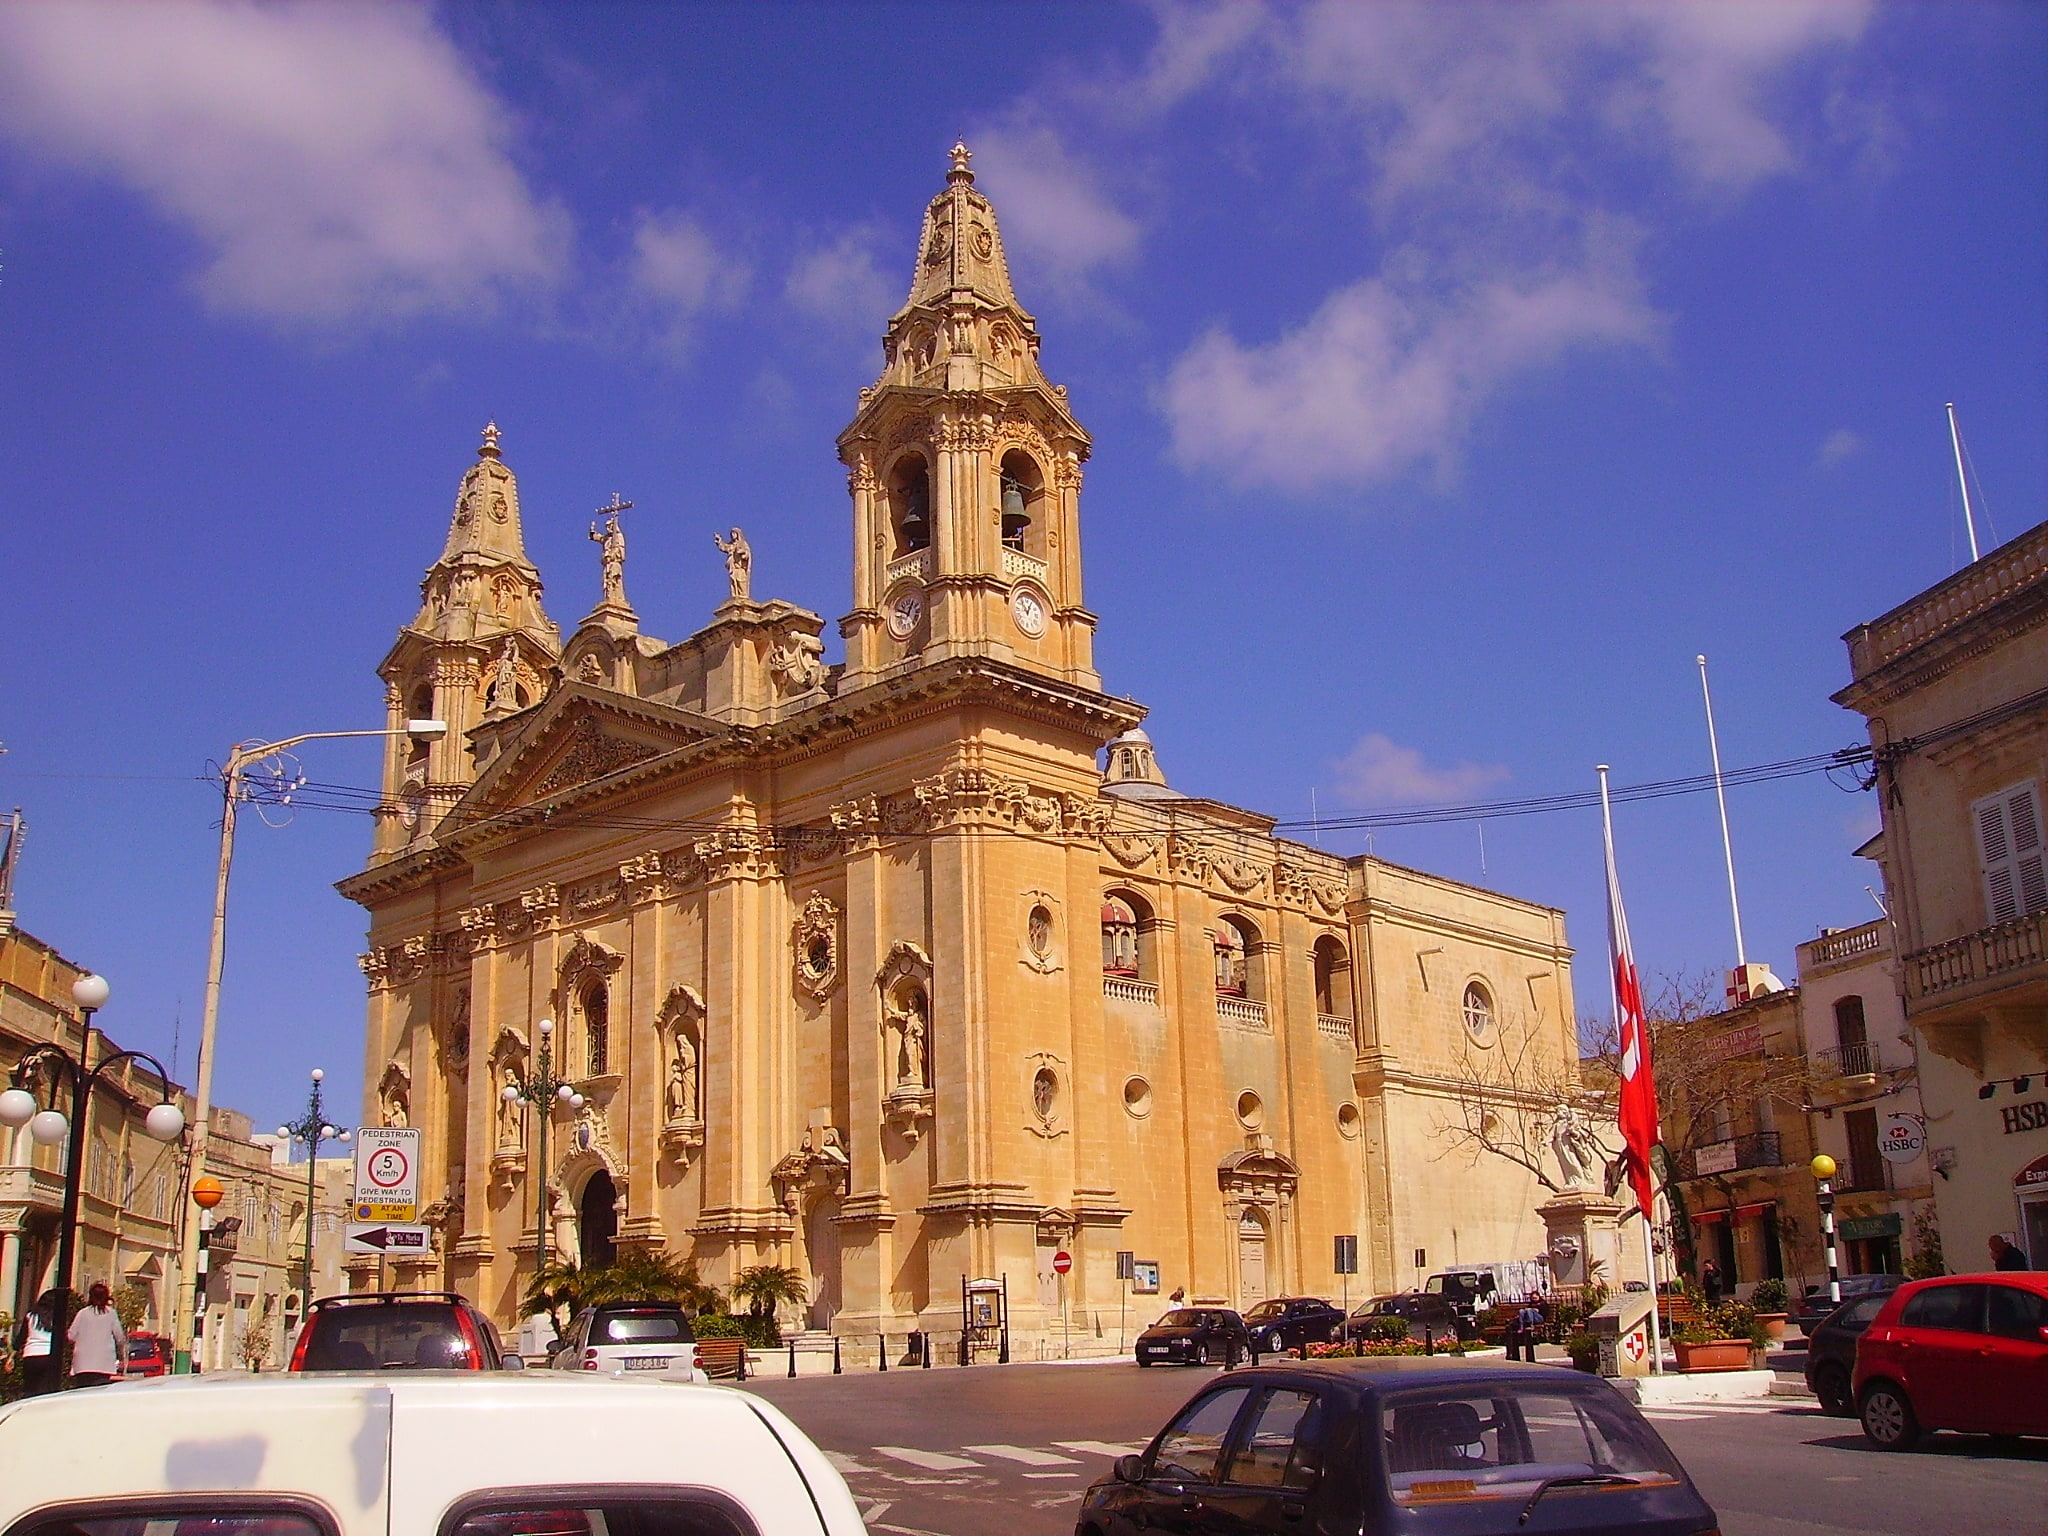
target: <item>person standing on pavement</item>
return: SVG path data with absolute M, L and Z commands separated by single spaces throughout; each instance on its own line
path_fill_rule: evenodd
M 2015 1270 L 2025 1270 L 2029 1267 L 2027 1255 L 2003 1235 L 1994 1233 L 1990 1238 L 1988 1245 L 1994 1269 L 2000 1271 Z
M 70 1385 L 75 1388 L 103 1386 L 126 1369 L 128 1347 L 127 1336 L 118 1314 L 111 1305 L 111 1293 L 105 1282 L 95 1282 L 90 1288 L 87 1305 L 71 1323 L 68 1335 L 72 1346 L 72 1366 Z
M 54 1346 L 54 1327 L 57 1293 L 51 1289 L 27 1309 L 16 1326 L 15 1347 L 22 1364 L 25 1383 L 25 1395 L 33 1396 L 55 1391 L 59 1385 L 59 1356 Z
M 1546 1321 L 1535 1294 L 1529 1293 L 1515 1316 L 1513 1338 L 1509 1353 L 1509 1359 L 1524 1359 L 1530 1363 L 1537 1363 L 1536 1347 Z
M 1713 1260 L 1709 1259 L 1703 1264 L 1700 1277 L 1702 1290 L 1706 1303 L 1711 1306 L 1717 1304 L 1720 1299 L 1722 1287 L 1722 1279 L 1719 1269 Z

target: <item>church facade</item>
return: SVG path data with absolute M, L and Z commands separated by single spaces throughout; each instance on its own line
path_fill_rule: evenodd
M 543 1206 L 549 1255 L 597 1263 L 628 1246 L 692 1256 L 715 1284 L 758 1262 L 795 1266 L 810 1292 L 805 1325 L 851 1333 L 959 1327 L 963 1279 L 1007 1278 L 1016 1348 L 1059 1336 L 1063 1306 L 1077 1348 L 1128 1293 L 1117 1255 L 1135 1256 L 1139 1282 L 1245 1307 L 1268 1295 L 1399 1290 L 1434 1268 L 1543 1253 L 1542 1190 L 1525 1171 L 1445 1138 L 1474 1063 L 1506 1048 L 1576 1070 L 1575 1015 L 1562 913 L 1367 857 L 1343 859 L 1275 834 L 1275 819 L 1172 788 L 1130 702 L 1102 690 L 1082 583 L 1081 488 L 1091 440 L 1040 365 L 1038 329 L 1013 292 L 994 211 L 957 147 L 946 185 L 926 209 L 909 300 L 886 327 L 883 370 L 837 441 L 851 493 L 853 606 L 839 624 L 845 661 L 827 666 L 820 615 L 754 594 L 744 533 L 720 533 L 731 596 L 684 642 L 646 636 L 627 597 L 618 518 L 592 528 L 603 576 L 600 605 L 563 642 L 522 545 L 517 486 L 492 427 L 459 488 L 444 550 L 382 668 L 389 722 L 445 720 L 439 740 L 393 740 L 371 860 L 340 888 L 369 911 L 366 1115 L 421 1128 L 436 1253 L 398 1278 L 460 1288 L 509 1324 L 535 1267 Z M 516 1102 L 543 1046 L 573 1096 Z M 1359 1274 L 1340 1278 L 1332 1239 L 1356 1234 Z

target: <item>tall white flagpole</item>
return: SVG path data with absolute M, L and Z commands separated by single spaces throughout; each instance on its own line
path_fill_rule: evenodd
M 1620 967 L 1624 962 L 1633 967 L 1632 948 L 1628 938 L 1625 913 L 1622 909 L 1614 850 L 1608 780 L 1609 765 L 1595 765 L 1599 780 L 1603 830 L 1603 844 L 1607 879 L 1611 952 L 1609 970 L 1611 1004 L 1618 1031 L 1623 1023 L 1623 1006 L 1620 989 Z M 1649 1209 L 1641 1212 L 1646 1269 L 1652 1302 L 1649 1314 L 1651 1341 L 1651 1368 L 1654 1373 L 1662 1373 L 1662 1350 L 1658 1282 L 1652 1233 L 1653 1213 Z M 1638 1028 L 1646 1028 L 1646 1021 L 1638 1021 Z
M 1701 654 L 1696 656 L 1702 688 L 1710 746 L 1710 750 L 1724 849 L 1738 969 L 1746 964 L 1746 954 L 1737 893 L 1735 870 L 1715 724 L 1708 681 L 1707 658 Z

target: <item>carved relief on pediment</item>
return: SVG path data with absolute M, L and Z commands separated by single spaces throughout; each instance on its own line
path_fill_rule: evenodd
M 643 743 L 608 735 L 595 718 L 585 715 L 578 719 L 571 731 L 569 748 L 533 792 L 538 799 L 591 781 L 656 756 L 656 749 Z

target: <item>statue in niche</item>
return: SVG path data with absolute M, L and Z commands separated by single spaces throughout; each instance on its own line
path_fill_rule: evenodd
M 631 504 L 625 503 L 613 508 L 600 509 L 608 514 L 607 521 L 601 529 L 595 522 L 589 528 L 589 538 L 600 545 L 602 573 L 602 601 L 608 605 L 626 606 L 623 571 L 626 554 L 626 543 L 619 523 L 618 512 Z
M 732 601 L 750 602 L 751 550 L 740 527 L 733 527 L 728 537 L 714 533 L 714 543 L 724 555 Z
M 902 1040 L 902 1069 L 898 1086 L 921 1089 L 926 1086 L 926 1050 L 928 1030 L 928 1003 L 922 990 L 913 990 L 908 996 L 900 1025 Z
M 674 1048 L 670 1063 L 665 1099 L 665 1113 L 668 1123 L 696 1122 L 699 1118 L 698 1053 L 687 1031 L 679 1029 L 676 1034 Z
M 1033 1099 L 1034 1111 L 1041 1124 L 1049 1127 L 1052 1123 L 1057 1081 L 1050 1069 L 1042 1068 L 1035 1075 L 1033 1085 Z
M 500 652 L 487 703 L 487 710 L 491 712 L 509 712 L 517 710 L 517 644 L 515 639 L 508 635 Z
M 382 1119 L 383 1125 L 387 1128 L 409 1128 L 409 1108 L 405 1094 L 397 1089 L 387 1093 L 384 1100 Z
M 521 1139 L 520 1113 L 521 1106 L 517 1098 L 506 1098 L 501 1095 L 498 1107 L 498 1141 L 500 1146 L 517 1146 Z M 504 1088 L 516 1090 L 520 1087 L 518 1073 L 514 1067 L 508 1065 L 503 1068 Z

